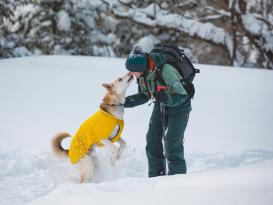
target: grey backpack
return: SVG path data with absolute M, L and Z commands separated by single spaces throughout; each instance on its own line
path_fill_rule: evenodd
M 163 55 L 165 59 L 165 63 L 169 64 L 176 68 L 179 73 L 182 77 L 182 78 L 181 82 L 183 86 L 190 98 L 193 98 L 195 93 L 195 88 L 193 84 L 193 80 L 196 74 L 196 73 L 200 73 L 200 70 L 195 68 L 191 62 L 187 57 L 184 52 L 184 50 L 180 49 L 176 46 L 169 45 L 165 44 L 157 44 L 151 52 L 152 53 L 159 53 Z M 162 69 L 159 68 L 157 72 L 157 76 L 161 83 L 165 84 L 162 75 Z

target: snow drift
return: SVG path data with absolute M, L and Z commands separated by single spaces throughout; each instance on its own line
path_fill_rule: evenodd
M 195 78 L 196 94 L 186 134 L 185 149 L 189 174 L 147 179 L 147 165 L 145 153 L 145 136 L 152 107 L 145 105 L 132 109 L 125 109 L 125 127 L 123 135 L 129 146 L 124 155 L 115 167 L 111 167 L 108 150 L 102 149 L 97 151 L 102 167 L 96 174 L 93 182 L 79 186 L 77 176 L 73 167 L 65 160 L 56 159 L 50 151 L 50 139 L 56 132 L 65 131 L 74 134 L 81 123 L 96 111 L 105 92 L 102 83 L 111 81 L 125 72 L 123 59 L 93 58 L 95 57 L 46 56 L 15 59 L 0 60 L 0 136 L 1 141 L 0 154 L 0 204 L 46 204 L 50 203 L 55 204 L 60 202 L 68 204 L 90 203 L 103 204 L 175 204 L 198 204 L 203 203 L 212 204 L 271 204 L 273 200 L 271 194 L 273 190 L 273 128 L 271 124 L 273 120 L 273 72 L 265 70 L 244 69 L 204 65 L 196 65 L 202 72 Z M 129 88 L 128 94 L 135 93 L 137 89 L 135 84 Z M 68 147 L 69 139 L 63 144 Z

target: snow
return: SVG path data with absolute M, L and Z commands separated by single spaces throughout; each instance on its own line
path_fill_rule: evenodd
M 15 204 L 31 204 L 36 205 L 61 203 L 66 204 L 81 204 L 85 203 L 104 204 L 153 204 L 162 205 L 167 203 L 178 204 L 236 204 L 240 205 L 265 204 L 272 204 L 273 178 L 273 128 L 271 124 L 273 120 L 273 73 L 267 70 L 245 69 L 206 65 L 194 65 L 202 71 L 195 79 L 196 93 L 188 127 L 185 136 L 185 151 L 189 174 L 147 179 L 147 164 L 145 152 L 145 138 L 152 106 L 145 105 L 125 110 L 125 125 L 123 137 L 129 145 L 122 158 L 113 168 L 110 164 L 109 151 L 104 148 L 97 150 L 101 168 L 96 172 L 92 183 L 80 184 L 75 168 L 66 160 L 57 159 L 50 151 L 50 139 L 56 132 L 65 131 L 74 134 L 82 122 L 97 110 L 105 91 L 101 84 L 112 80 L 126 72 L 124 67 L 125 59 L 70 56 L 42 56 L 0 60 L 0 188 L 0 205 Z M 128 89 L 128 95 L 136 92 L 137 87 L 135 83 Z M 69 147 L 69 139 L 62 144 Z
M 14 49 L 13 54 L 14 52 L 14 56 L 18 57 L 27 56 L 31 56 L 32 54 L 28 49 L 22 46 L 23 47 L 18 47 Z
M 57 15 L 58 19 L 58 28 L 63 31 L 69 31 L 71 26 L 71 21 L 69 16 L 67 12 L 63 10 L 59 11 Z
M 231 56 L 232 50 L 232 43 L 231 36 L 227 33 L 226 33 L 224 29 L 216 26 L 211 23 L 202 23 L 196 20 L 190 19 L 177 14 L 172 14 L 165 11 L 161 9 L 158 5 L 156 9 L 157 14 L 156 18 L 151 18 L 151 14 L 153 14 L 153 3 L 147 7 L 143 9 L 132 8 L 128 9 L 123 8 L 116 6 L 120 4 L 116 0 L 112 0 L 112 5 L 113 4 L 111 8 L 115 15 L 122 17 L 129 17 L 136 22 L 146 25 L 152 26 L 156 25 L 160 26 L 164 26 L 167 28 L 175 29 L 187 33 L 191 36 L 197 36 L 203 39 L 211 41 L 217 44 L 221 44 L 227 46 Z
M 261 33 L 262 29 L 262 25 L 259 22 L 254 16 L 249 13 L 248 13 L 244 15 L 242 15 L 242 20 L 245 27 L 248 31 L 256 35 L 262 34 Z
M 106 35 L 101 33 L 97 31 L 94 31 L 90 34 L 92 35 L 92 39 L 91 42 L 93 42 L 100 41 L 109 45 L 113 43 L 117 40 L 116 35 L 112 33 L 110 33 Z
M 261 46 L 268 52 L 273 51 L 273 46 L 272 48 L 273 42 L 273 33 L 272 29 L 269 29 L 259 18 L 263 19 L 263 17 L 258 15 L 255 15 L 249 12 L 244 15 L 242 15 L 242 19 L 244 27 L 244 29 L 251 33 L 252 35 L 259 36 L 263 37 L 264 42 L 266 42 Z M 251 56 L 250 57 L 251 59 Z
M 273 180 L 267 178 L 269 173 L 273 171 L 272 166 L 272 161 L 270 164 L 262 165 L 262 168 L 247 167 L 237 170 L 229 170 L 225 172 L 221 172 L 205 173 L 197 175 L 190 174 L 186 176 L 180 175 L 168 177 L 162 177 L 151 179 L 143 179 L 131 178 L 110 182 L 97 184 L 83 185 L 72 185 L 66 184 L 59 187 L 47 196 L 40 199 L 30 204 L 39 204 L 41 205 L 50 203 L 55 204 L 62 195 L 62 203 L 67 204 L 89 203 L 110 204 L 130 204 L 134 205 L 145 204 L 153 204 L 162 205 L 170 203 L 175 205 L 184 204 L 221 204 L 226 205 L 233 204 L 237 205 L 244 204 L 270 204 L 273 198 L 271 193 Z
M 152 35 L 150 35 L 140 38 L 136 44 L 136 46 L 140 46 L 142 48 L 143 52 L 150 52 L 156 44 L 160 43 L 160 42 L 158 38 Z

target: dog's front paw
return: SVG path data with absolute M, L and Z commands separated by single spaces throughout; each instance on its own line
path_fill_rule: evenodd
M 86 182 L 84 181 L 86 180 L 84 176 L 84 175 L 80 175 L 80 183 Z
M 119 160 L 121 157 L 124 151 L 127 147 L 127 145 L 125 144 L 123 144 L 119 147 L 118 152 L 117 159 Z
M 114 166 L 116 162 L 117 158 L 119 154 L 119 150 L 116 148 L 112 150 L 111 163 L 112 166 Z

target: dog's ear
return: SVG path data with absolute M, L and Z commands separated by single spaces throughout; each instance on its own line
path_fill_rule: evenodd
M 113 84 L 104 83 L 101 85 L 107 89 L 107 90 L 111 90 L 113 86 Z

